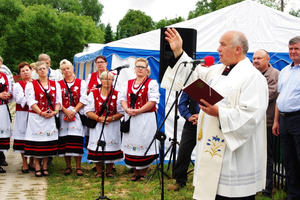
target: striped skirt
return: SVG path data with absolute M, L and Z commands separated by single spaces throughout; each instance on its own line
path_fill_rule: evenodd
M 100 146 L 96 155 L 96 151 L 93 151 L 89 149 L 88 155 L 87 159 L 93 162 L 101 162 L 103 158 L 105 162 L 106 161 L 111 161 L 108 163 L 111 163 L 123 160 L 123 151 L 120 150 L 116 151 L 104 151 L 104 158 L 101 156 L 103 155 L 101 149 L 101 147 Z
M 10 147 L 10 138 L 0 138 L 0 150 L 5 151 L 7 151 Z
M 125 164 L 129 166 L 135 167 L 139 167 L 148 166 L 157 158 L 158 158 L 158 154 L 146 156 L 134 156 L 126 154 L 125 155 Z
M 46 157 L 52 157 L 57 155 L 58 151 L 58 141 L 56 140 L 52 141 L 48 141 L 44 142 L 38 141 L 26 141 L 25 144 L 25 156 L 27 157 L 31 156 L 39 158 Z
M 59 139 L 58 154 L 61 156 L 82 156 L 83 154 L 83 147 L 84 137 L 78 136 L 66 135 L 68 136 L 59 137 Z
M 25 140 L 19 140 L 15 139 L 13 143 L 13 149 L 15 152 L 24 153 L 25 151 Z

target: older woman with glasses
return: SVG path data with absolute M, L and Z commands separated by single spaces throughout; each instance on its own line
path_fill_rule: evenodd
M 155 150 L 155 143 L 151 146 L 149 146 L 156 132 L 157 128 L 156 115 L 157 105 L 159 102 L 159 87 L 156 81 L 149 78 L 150 72 L 150 68 L 146 59 L 142 58 L 138 58 L 135 62 L 135 68 L 136 78 L 128 81 L 122 88 L 120 98 L 123 109 L 126 112 L 125 117 L 126 121 L 130 116 L 130 128 L 129 133 L 123 133 L 122 149 L 125 154 L 125 162 L 128 167 L 134 169 L 134 176 L 129 180 L 134 181 L 140 180 L 144 182 L 147 178 L 147 171 L 152 162 L 157 158 L 157 154 Z M 146 156 L 144 156 L 145 152 L 149 148 Z
M 90 136 L 88 146 L 89 153 L 88 154 L 88 158 L 91 162 L 95 162 L 97 172 L 95 177 L 102 177 L 101 171 L 103 166 L 102 159 L 106 162 L 106 177 L 113 178 L 114 176 L 112 172 L 113 163 L 118 161 L 123 160 L 123 153 L 121 150 L 121 148 L 120 118 L 123 116 L 122 112 L 123 112 L 118 96 L 118 92 L 114 90 L 112 84 L 114 79 L 114 75 L 110 72 L 107 71 L 102 73 L 99 77 L 102 83 L 102 87 L 97 89 L 92 90 L 88 96 L 88 104 L 85 108 L 85 111 L 88 117 L 97 121 L 98 122 L 95 128 L 90 128 Z M 107 144 L 103 153 L 100 145 L 97 152 L 97 146 L 99 139 Z M 103 134 L 100 139 L 100 135 L 103 131 Z
M 82 176 L 83 172 L 81 168 L 81 160 L 83 153 L 84 130 L 78 112 L 87 104 L 86 81 L 76 78 L 73 72 L 73 66 L 71 62 L 65 59 L 60 62 L 60 68 L 62 71 L 64 79 L 57 82 L 61 85 L 62 105 L 62 109 L 60 112 L 60 116 L 61 126 L 59 130 L 59 147 L 58 152 L 59 156 L 64 156 L 66 164 L 66 168 L 63 175 L 70 175 L 72 171 L 71 162 L 71 156 L 73 156 L 75 160 L 76 164 L 76 173 L 78 176 Z
M 47 163 L 49 156 L 57 156 L 58 146 L 58 130 L 56 126 L 55 117 L 58 113 L 62 103 L 61 96 L 61 90 L 60 86 L 57 82 L 49 80 L 47 76 L 49 69 L 46 63 L 42 61 L 38 61 L 36 64 L 36 70 L 40 78 L 28 83 L 25 88 L 25 93 L 27 104 L 29 108 L 28 124 L 25 136 L 25 156 L 33 156 L 35 163 L 35 177 L 49 176 L 49 173 Z M 41 167 L 39 160 L 41 157 L 43 161 L 43 166 Z

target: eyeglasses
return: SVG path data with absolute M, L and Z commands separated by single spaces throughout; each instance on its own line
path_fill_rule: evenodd
M 103 64 L 107 62 L 104 61 L 100 61 L 96 62 L 96 64 Z
M 38 71 L 48 70 L 47 69 L 46 67 L 45 67 L 43 68 L 39 68 Z
M 134 66 L 137 68 L 141 69 L 148 68 L 146 66 Z
M 107 79 L 103 78 L 103 79 L 100 80 L 102 81 L 112 81 L 114 79 Z

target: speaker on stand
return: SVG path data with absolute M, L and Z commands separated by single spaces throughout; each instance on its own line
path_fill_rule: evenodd
M 179 33 L 183 41 L 183 49 L 191 58 L 195 60 L 196 55 L 197 37 L 197 32 L 195 29 L 187 28 L 175 28 Z M 166 70 L 169 65 L 169 61 L 172 56 L 173 56 L 173 52 L 170 47 L 169 43 L 165 39 L 165 32 L 167 28 L 161 28 L 160 43 L 160 58 L 159 79 L 160 84 Z M 167 155 L 169 151 L 171 151 L 170 158 L 168 165 L 168 171 L 170 166 L 171 161 L 173 162 L 172 169 L 172 178 L 174 178 L 174 170 L 176 159 L 176 148 L 179 143 L 177 140 L 177 128 L 179 116 L 178 115 L 178 98 L 177 97 L 174 103 L 175 103 L 174 126 L 173 138 L 168 138 L 171 143 L 166 152 L 164 156 L 166 156 Z M 179 96 L 178 95 L 178 92 L 176 92 L 175 97 Z

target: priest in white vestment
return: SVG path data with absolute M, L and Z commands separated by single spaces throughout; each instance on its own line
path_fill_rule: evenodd
M 214 105 L 212 105 L 201 99 L 201 102 L 207 106 L 202 106 L 199 114 L 197 130 L 196 163 L 193 183 L 195 187 L 193 199 L 218 200 L 235 198 L 249 200 L 255 200 L 255 196 L 256 192 L 260 191 L 265 187 L 266 167 L 266 111 L 268 104 L 268 88 L 267 83 L 264 77 L 252 64 L 246 56 L 248 49 L 248 43 L 247 39 L 243 33 L 236 31 L 228 31 L 219 40 L 220 45 L 218 49 L 221 64 L 215 65 L 208 68 L 204 68 L 199 65 L 192 74 L 188 81 L 187 85 L 198 78 L 202 79 L 224 97 L 223 99 Z M 167 28 L 166 34 L 166 39 L 174 53 L 173 66 L 168 67 L 162 81 L 162 87 L 168 89 L 179 90 L 178 85 L 183 85 L 191 70 L 193 64 L 187 64 L 185 68 L 182 62 L 191 60 L 182 48 L 182 39 L 178 32 L 174 29 Z M 175 81 L 174 88 L 170 87 L 175 77 Z

